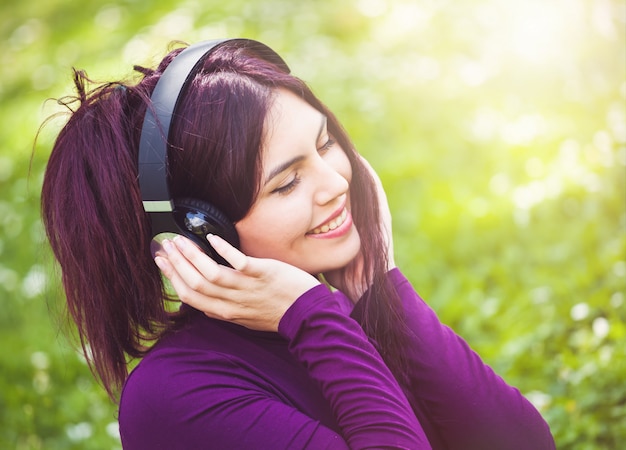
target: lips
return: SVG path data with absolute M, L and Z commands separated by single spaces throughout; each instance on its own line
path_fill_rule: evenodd
M 338 216 L 336 216 L 330 220 L 323 224 L 315 228 L 308 233 L 307 234 L 317 235 L 329 232 L 336 229 L 342 225 L 345 221 L 348 215 L 347 209 L 344 206 Z

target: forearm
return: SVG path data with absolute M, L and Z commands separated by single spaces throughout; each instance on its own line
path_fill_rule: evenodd
M 288 339 L 290 352 L 307 370 L 312 379 L 317 382 L 333 410 L 346 440 L 351 448 L 390 448 L 431 449 L 430 445 L 405 396 L 395 379 L 365 335 L 357 322 L 346 315 L 338 301 L 324 285 L 312 289 L 303 296 L 288 310 L 279 326 L 279 332 Z
M 547 424 L 529 401 L 522 396 L 518 390 L 510 386 L 489 367 L 471 349 L 463 339 L 441 323 L 430 307 L 420 299 L 406 278 L 396 269 L 389 272 L 389 279 L 401 297 L 406 314 L 407 325 L 411 333 L 409 337 L 410 344 L 405 353 L 409 367 L 410 389 L 409 396 L 422 422 L 428 420 L 440 439 L 451 449 L 482 449 L 486 448 L 527 449 L 554 449 L 554 443 Z

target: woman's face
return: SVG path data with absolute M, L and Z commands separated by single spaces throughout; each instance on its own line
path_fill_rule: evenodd
M 328 133 L 325 116 L 290 91 L 279 89 L 266 120 L 262 160 L 263 169 L 259 196 L 246 216 L 235 224 L 241 243 L 241 251 L 250 256 L 277 259 L 314 274 L 345 267 L 360 251 L 360 238 L 351 218 L 349 189 L 352 175 L 351 165 L 345 153 Z

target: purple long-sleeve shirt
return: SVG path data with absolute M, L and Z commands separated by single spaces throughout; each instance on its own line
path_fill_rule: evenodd
M 509 386 L 473 353 L 464 341 L 441 323 L 398 270 L 394 268 L 388 276 L 402 298 L 412 336 L 407 355 L 410 372 L 410 390 L 404 393 L 359 325 L 360 305 L 353 311 L 348 299 L 339 292 L 332 293 L 321 284 L 299 297 L 280 322 L 278 333 L 252 331 L 237 325 L 211 319 L 196 311 L 187 325 L 161 339 L 129 376 L 121 397 L 119 417 L 122 442 L 125 449 L 359 449 L 363 448 L 540 450 L 554 448 L 554 442 L 547 425 L 530 403 L 515 389 Z

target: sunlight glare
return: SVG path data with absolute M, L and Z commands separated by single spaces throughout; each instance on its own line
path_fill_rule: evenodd
M 576 8 L 578 2 L 573 2 L 566 8 L 558 2 L 544 2 L 533 0 L 524 2 L 507 2 L 511 23 L 509 23 L 510 29 L 511 48 L 521 58 L 530 63 L 543 63 L 554 58 L 558 60 L 564 49 L 572 47 L 572 37 L 570 32 L 580 16 L 579 8 Z M 563 11 L 568 11 L 567 17 L 563 17 Z
M 365 16 L 371 18 L 378 17 L 385 13 L 387 9 L 387 5 L 385 0 L 359 0 L 356 5 L 357 9 Z

